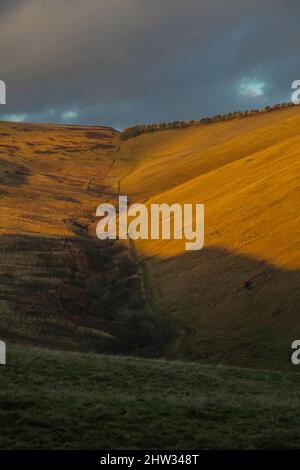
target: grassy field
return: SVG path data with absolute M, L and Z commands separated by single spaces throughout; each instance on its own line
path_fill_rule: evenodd
M 156 360 L 50 351 L 28 347 L 17 347 L 9 346 L 8 365 L 0 367 L 0 418 L 1 424 L 0 449 L 214 449 L 249 449 L 300 448 L 300 402 L 299 397 L 300 379 L 299 375 L 287 373 L 216 366 L 212 367 L 190 362 Z

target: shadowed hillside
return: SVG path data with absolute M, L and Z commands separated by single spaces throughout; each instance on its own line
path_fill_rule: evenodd
M 291 343 L 300 336 L 299 314 L 300 296 L 300 270 L 289 270 L 277 267 L 265 261 L 244 256 L 216 247 L 209 247 L 197 252 L 186 252 L 162 261 L 156 257 L 149 262 L 155 281 L 154 299 L 162 313 L 169 316 L 175 321 L 178 328 L 182 333 L 178 346 L 177 354 L 185 358 L 244 366 L 294 369 L 290 362 Z

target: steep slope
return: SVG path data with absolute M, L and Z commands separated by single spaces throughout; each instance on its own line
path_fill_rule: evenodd
M 291 342 L 300 336 L 299 306 L 300 302 L 300 246 L 299 241 L 300 213 L 300 194 L 299 185 L 300 167 L 299 108 L 295 107 L 241 119 L 199 127 L 161 132 L 134 138 L 122 144 L 120 152 L 122 160 L 131 164 L 131 171 L 122 179 L 121 189 L 131 196 L 132 200 L 154 202 L 205 203 L 205 249 L 189 253 L 184 250 L 184 243 L 178 240 L 164 241 L 139 241 L 136 246 L 140 255 L 146 260 L 157 304 L 162 314 L 176 321 L 183 331 L 182 341 L 178 346 L 178 354 L 196 358 L 202 358 L 248 365 L 262 365 L 266 367 L 289 367 L 288 355 Z
M 156 334 L 157 324 L 150 316 L 145 301 L 138 267 L 131 257 L 128 248 L 114 241 L 101 242 L 95 238 L 96 208 L 102 202 L 112 201 L 117 195 L 111 188 L 109 173 L 116 158 L 115 143 L 118 133 L 111 128 L 101 127 L 40 125 L 0 123 L 0 187 L 1 195 L 0 246 L 1 257 L 0 262 L 0 337 L 9 341 L 24 342 L 61 348 L 129 353 L 138 351 L 142 354 L 157 353 L 164 345 Z M 166 332 L 161 328 L 163 339 Z

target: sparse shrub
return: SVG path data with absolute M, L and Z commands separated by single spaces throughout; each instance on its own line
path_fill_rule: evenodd
M 133 313 L 129 312 L 128 316 L 124 316 L 123 320 L 120 324 L 118 334 L 123 344 L 123 349 L 127 349 L 127 353 L 149 356 L 159 356 L 167 347 L 169 345 L 175 334 L 175 330 L 159 318 L 147 312 L 143 311 L 139 313 Z

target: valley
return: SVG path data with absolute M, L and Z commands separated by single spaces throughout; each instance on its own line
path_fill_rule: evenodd
M 0 414 L 8 432 L 1 434 L 0 448 L 85 448 L 89 449 L 156 448 L 299 448 L 299 393 L 297 367 L 291 364 L 291 343 L 300 337 L 300 281 L 299 196 L 300 114 L 296 106 L 228 121 L 149 133 L 122 141 L 119 132 L 107 127 L 0 123 L 0 338 L 7 344 L 7 366 L 1 366 Z M 188 204 L 205 203 L 205 244 L 201 251 L 185 251 L 185 240 L 99 240 L 96 235 L 97 207 L 101 204 L 117 204 L 120 196 L 126 195 L 130 204 Z M 106 435 L 99 431 L 105 423 Z

